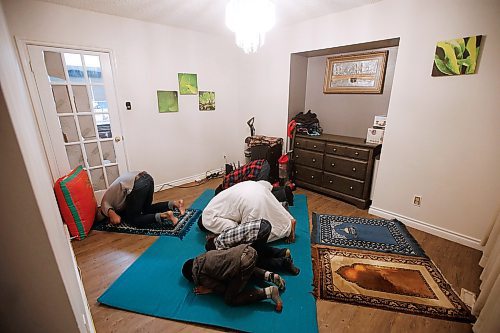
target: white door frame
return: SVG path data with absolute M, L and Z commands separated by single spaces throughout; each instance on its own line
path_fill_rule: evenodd
M 124 127 L 119 114 L 119 107 L 114 77 L 116 72 L 115 58 L 112 50 L 103 48 L 88 47 L 73 45 L 45 42 L 37 41 L 21 38 L 14 36 L 19 54 L 20 59 L 34 111 L 39 130 L 39 133 L 44 146 L 47 163 L 51 172 L 51 176 L 54 182 L 65 172 L 60 170 L 56 162 L 56 154 L 53 147 L 39 94 L 37 93 L 38 89 L 31 66 L 28 49 L 28 45 L 34 45 L 44 47 L 52 47 L 56 48 L 105 53 L 109 54 L 109 57 L 113 79 L 112 84 L 114 88 L 112 94 L 112 98 L 116 101 L 117 113 L 117 119 L 112 122 L 117 122 L 121 129 L 122 143 L 124 152 L 125 162 L 124 169 L 129 170 L 129 161 L 126 146 L 126 136 Z
M 107 49 L 101 49 L 28 40 L 14 36 L 19 54 L 18 60 L 14 55 L 15 51 L 12 47 L 12 57 L 8 59 L 1 59 L 2 63 L 15 62 L 20 62 L 27 86 L 21 87 L 18 92 L 18 99 L 5 96 L 19 110 L 30 113 L 27 107 L 31 101 L 34 117 L 24 116 L 15 112 L 10 112 L 14 127 L 22 133 L 24 128 L 34 127 L 38 129 L 37 133 L 28 133 L 31 138 L 38 137 L 38 141 L 42 142 L 43 149 L 39 149 L 40 146 L 31 144 L 27 142 L 19 142 L 27 163 L 27 167 L 31 177 L 40 180 L 33 187 L 35 195 L 40 204 L 41 211 L 49 239 L 57 260 L 62 278 L 65 282 L 69 298 L 74 307 L 74 312 L 80 327 L 85 327 L 82 331 L 94 333 L 95 329 L 87 298 L 71 245 L 68 240 L 56 202 L 55 197 L 49 198 L 45 195 L 46 186 L 42 186 L 47 177 L 51 179 L 51 185 L 59 177 L 50 170 L 57 170 L 57 167 L 52 169 L 55 165 L 55 155 L 51 144 L 45 144 L 51 142 L 43 115 L 43 111 L 39 96 L 36 92 L 37 88 L 34 76 L 31 72 L 31 68 L 27 44 L 109 53 L 112 73 L 114 78 L 116 65 L 112 51 Z M 45 167 L 39 167 L 33 161 L 38 156 L 45 156 Z M 130 165 L 124 145 L 126 169 L 127 171 Z M 0 24 L 0 34 L 7 34 L 8 30 Z M 120 116 L 117 120 L 122 130 L 122 136 L 125 136 Z M 26 117 L 29 121 L 33 120 L 33 124 L 25 127 Z M 117 102 L 116 87 L 113 81 L 115 88 L 113 94 Z M 16 79 L 15 69 L 18 66 L 14 66 L 12 75 Z M 77 316 L 82 316 L 83 322 Z M 79 307 L 83 313 L 78 312 Z M 10 43 L 6 41 L 10 49 Z

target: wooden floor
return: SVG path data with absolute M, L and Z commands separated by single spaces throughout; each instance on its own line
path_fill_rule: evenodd
M 92 231 L 86 240 L 72 242 L 75 252 L 97 332 L 220 332 L 216 329 L 152 317 L 115 309 L 98 304 L 97 299 L 158 237 Z M 414 333 L 471 332 L 471 325 L 394 312 L 319 300 L 317 304 L 317 319 L 320 332 L 410 332 Z M 462 287 L 478 294 L 480 269 L 478 264 L 481 252 L 414 229 L 408 229 L 458 293 Z M 351 205 L 310 191 L 299 189 L 295 193 L 307 194 L 310 216 L 312 212 L 350 216 L 373 217 L 365 210 L 361 210 Z M 183 198 L 188 206 L 207 188 L 214 188 L 220 183 L 220 179 L 210 181 L 197 187 L 169 189 L 155 194 L 155 200 L 163 200 Z

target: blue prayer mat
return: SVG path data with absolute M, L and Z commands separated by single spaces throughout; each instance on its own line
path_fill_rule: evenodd
M 396 220 L 376 219 L 369 219 L 357 217 L 332 215 L 313 213 L 312 218 L 313 228 L 311 242 L 318 244 L 365 250 L 423 257 L 427 257 L 422 249 L 417 242 L 402 223 Z
M 146 225 L 138 226 L 131 225 L 124 222 L 117 225 L 111 224 L 108 219 L 93 225 L 92 229 L 95 230 L 102 231 L 144 235 L 155 236 L 173 236 L 181 238 L 188 232 L 194 222 L 196 222 L 201 214 L 201 210 L 187 208 L 184 215 L 180 216 L 179 210 L 174 210 L 174 216 L 180 219 L 174 227 L 165 223 L 155 222 Z

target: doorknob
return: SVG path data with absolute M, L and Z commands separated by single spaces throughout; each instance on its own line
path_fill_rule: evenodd
M 116 141 L 114 142 L 120 142 L 121 141 L 121 137 L 120 136 L 116 136 L 114 140 Z

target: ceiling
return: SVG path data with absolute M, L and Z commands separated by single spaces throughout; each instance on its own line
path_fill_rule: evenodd
M 229 0 L 41 0 L 41 1 L 53 3 L 86 10 L 145 21 L 204 32 L 217 33 L 229 33 L 224 21 L 225 7 Z M 276 26 L 281 27 L 332 13 L 346 10 L 381 1 L 382 0 L 272 0 L 276 6 Z

